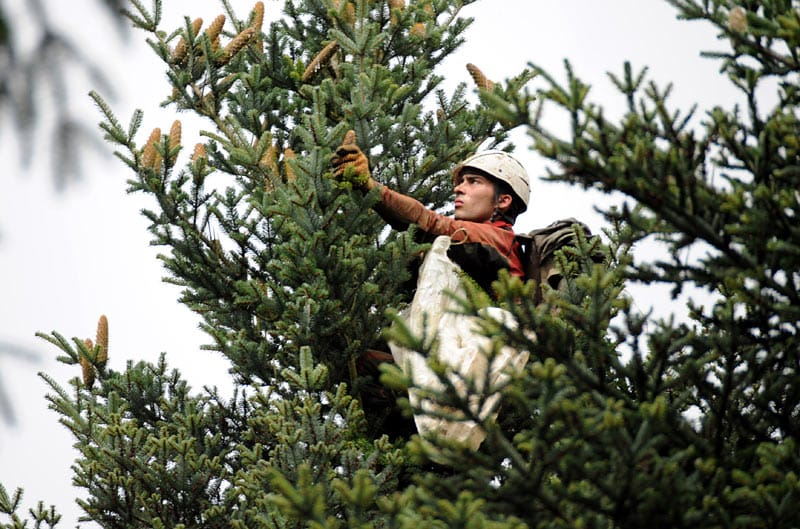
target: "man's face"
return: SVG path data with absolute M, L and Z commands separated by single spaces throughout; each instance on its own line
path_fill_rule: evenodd
M 467 169 L 460 174 L 460 179 L 455 187 L 455 199 L 454 203 L 455 209 L 454 219 L 478 222 L 485 222 L 491 219 L 496 206 L 494 184 L 489 178 Z

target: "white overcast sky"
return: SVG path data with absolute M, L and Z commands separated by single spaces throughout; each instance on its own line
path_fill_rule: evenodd
M 26 488 L 25 507 L 33 506 L 38 499 L 56 506 L 65 516 L 63 527 L 73 527 L 79 513 L 73 499 L 82 492 L 71 488 L 72 439 L 45 405 L 45 384 L 35 373 L 45 371 L 67 388 L 67 380 L 78 372 L 54 361 L 58 350 L 34 336 L 34 332 L 56 330 L 67 337 L 94 337 L 97 318 L 106 313 L 110 323 L 110 367 L 121 370 L 128 360 L 154 361 L 165 350 L 169 364 L 180 369 L 195 389 L 208 384 L 229 388 L 226 361 L 198 348 L 204 340 L 197 328 L 199 319 L 177 302 L 178 288 L 161 283 L 162 269 L 155 256 L 162 249 L 150 248 L 146 222 L 138 211 L 148 203 L 142 197 L 125 194 L 126 180 L 132 175 L 116 159 L 86 152 L 84 179 L 60 195 L 53 190 L 49 160 L 41 159 L 28 169 L 18 167 L 14 138 L 3 130 L 0 157 L 4 162 L 0 200 L 0 323 L 0 343 L 13 343 L 36 352 L 38 360 L 31 363 L 0 354 L 0 378 L 16 409 L 17 426 L 0 425 L 0 481 L 7 489 Z M 611 88 L 605 72 L 621 73 L 624 60 L 630 60 L 636 69 L 649 64 L 651 77 L 661 84 L 674 82 L 673 105 L 687 110 L 694 101 L 702 109 L 732 101 L 732 92 L 713 61 L 699 57 L 699 51 L 722 48 L 709 25 L 677 21 L 674 9 L 663 0 L 482 0 L 464 11 L 477 20 L 467 34 L 467 43 L 447 64 L 448 86 L 471 81 L 463 65 L 471 61 L 496 81 L 516 74 L 531 60 L 562 77 L 562 60 L 569 57 L 577 74 L 592 85 L 592 100 L 618 111 L 622 99 Z M 108 18 L 99 10 L 75 8 L 72 2 L 46 2 L 61 5 L 53 15 L 71 27 L 80 44 L 110 70 L 120 96 L 111 103 L 124 125 L 135 107 L 145 110 L 142 136 L 157 126 L 167 130 L 175 116 L 157 106 L 168 91 L 160 64 L 144 41 L 144 33 L 134 32 L 126 45 L 110 35 Z M 609 198 L 557 184 L 545 184 L 535 180 L 544 173 L 542 162 L 528 152 L 529 143 L 521 136 L 518 152 L 534 178 L 531 208 L 517 225 L 526 230 L 560 217 L 573 216 L 587 220 L 594 230 L 602 228 L 592 206 Z M 176 28 L 184 15 L 211 20 L 223 11 L 217 0 L 164 0 L 166 28 Z M 71 89 L 75 107 L 93 123 L 101 118 L 85 95 L 93 86 L 90 80 L 75 78 Z M 231 2 L 244 17 L 254 2 L 237 0 Z M 280 10 L 282 2 L 266 0 L 267 16 Z M 198 131 L 184 128 L 184 138 L 192 138 Z M 654 298 L 639 303 L 659 302 Z

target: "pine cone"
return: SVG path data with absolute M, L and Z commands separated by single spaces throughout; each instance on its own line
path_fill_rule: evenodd
M 96 342 L 99 347 L 98 356 L 97 354 L 96 362 L 101 369 L 106 365 L 108 358 L 108 321 L 106 315 L 101 315 L 98 321 L 96 336 Z
M 264 18 L 264 6 L 263 2 L 259 1 L 255 5 L 253 9 L 253 20 L 251 26 L 254 30 L 255 36 L 255 42 L 256 46 L 260 51 L 262 48 L 262 42 L 261 38 L 263 22 Z
M 284 167 L 287 181 L 291 181 L 296 179 L 296 175 L 290 163 L 296 156 L 293 150 L 287 147 L 284 151 Z
M 221 60 L 220 65 L 226 64 L 245 46 L 255 33 L 254 29 L 251 26 L 243 30 L 229 42 L 225 49 L 225 53 Z
M 80 356 L 80 363 L 82 370 L 82 377 L 84 385 L 88 388 L 92 387 L 95 380 L 94 366 L 91 363 L 85 356 Z M 87 350 L 91 351 L 94 347 L 91 339 L 84 339 L 84 344 Z
M 160 158 L 155 148 L 155 144 L 161 139 L 161 130 L 157 126 L 151 133 L 142 151 L 141 164 L 143 167 L 150 168 L 155 168 L 155 160 Z
M 729 27 L 732 31 L 742 33 L 746 31 L 748 27 L 746 12 L 741 6 L 736 6 L 729 12 L 728 21 Z
M 184 37 L 181 37 L 170 57 L 170 62 L 174 64 L 183 64 L 187 54 L 189 45 Z M 198 34 L 202 26 L 203 18 L 196 18 L 192 24 L 192 37 Z
M 390 25 L 393 26 L 397 25 L 398 20 L 396 15 L 395 10 L 403 10 L 405 7 L 405 0 L 389 0 L 390 16 Z
M 177 156 L 176 150 L 181 146 L 181 139 L 182 129 L 180 120 L 175 120 L 172 125 L 170 130 L 169 137 L 169 149 L 168 156 L 170 156 L 170 163 L 173 164 L 175 163 Z
M 272 191 L 276 186 L 276 182 L 279 178 L 279 168 L 277 159 L 278 149 L 275 144 L 271 144 L 259 161 L 259 166 L 266 171 L 265 189 L 268 191 Z
M 265 10 L 263 2 L 259 1 L 254 5 L 253 12 L 253 21 L 251 25 L 256 32 L 261 32 L 263 24 L 264 14 Z
M 219 14 L 214 20 L 205 32 L 208 38 L 213 43 L 220 35 L 226 19 L 225 15 Z
M 206 150 L 205 145 L 201 143 L 197 143 L 194 148 L 191 160 L 195 163 L 202 159 L 207 159 L 207 154 Z
M 354 2 L 346 1 L 343 8 L 344 10 L 341 14 L 344 21 L 351 25 L 355 23 L 355 7 L 353 3 Z M 341 0 L 333 0 L 333 4 L 334 8 L 341 11 L 342 9 L 342 5 Z
M 311 61 L 306 68 L 301 78 L 302 82 L 308 82 L 317 70 L 329 61 L 338 46 L 338 42 L 334 40 L 327 44 Z
M 494 87 L 495 83 L 486 77 L 480 69 L 475 65 L 471 63 L 467 63 L 466 67 L 473 79 L 475 83 L 479 89 L 487 90 L 491 91 Z

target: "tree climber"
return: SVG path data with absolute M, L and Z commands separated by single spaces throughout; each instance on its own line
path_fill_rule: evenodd
M 524 276 L 521 248 L 512 226 L 518 215 L 527 209 L 530 194 L 529 179 L 525 168 L 508 153 L 498 150 L 489 150 L 476 153 L 457 165 L 453 171 L 455 213 L 452 218 L 428 209 L 419 201 L 390 189 L 372 179 L 367 158 L 355 142 L 355 134 L 350 130 L 332 159 L 334 177 L 366 192 L 378 187 L 380 201 L 374 208 L 390 225 L 398 229 L 414 223 L 426 234 L 435 238 L 420 270 L 417 291 L 408 311 L 402 315 L 410 329 L 415 332 L 432 330 L 440 337 L 438 351 L 440 358 L 448 362 L 456 373 L 452 383 L 463 388 L 468 373 L 480 377 L 479 369 L 487 369 L 486 349 L 491 347 L 488 339 L 475 333 L 471 320 L 463 315 L 457 315 L 449 292 L 458 291 L 462 270 L 487 291 L 501 269 L 506 268 L 511 276 Z M 473 421 L 444 422 L 415 412 L 416 429 L 421 433 L 434 431 L 477 448 L 485 434 Z M 419 385 L 432 387 L 438 384 L 421 355 L 390 343 L 394 359 Z M 502 378 L 502 371 L 511 366 L 521 368 L 527 360 L 527 352 L 505 351 L 493 358 L 489 369 Z M 486 401 L 474 413 L 483 419 L 494 408 L 496 403 Z M 410 395 L 412 406 L 431 408 L 421 399 L 411 390 Z

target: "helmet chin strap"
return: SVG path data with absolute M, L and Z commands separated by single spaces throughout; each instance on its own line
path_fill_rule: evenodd
M 494 210 L 489 221 L 493 222 L 500 219 L 504 220 L 510 224 L 514 223 L 513 221 L 505 212 L 501 211 L 499 204 L 503 195 L 498 188 L 496 183 L 495 185 L 495 190 L 494 201 L 495 199 Z M 511 208 L 510 204 L 506 211 L 510 210 Z
M 513 224 L 510 219 L 506 215 L 506 214 L 502 212 L 497 204 L 496 204 L 493 212 L 491 217 L 490 217 L 489 221 L 492 222 L 499 220 L 504 220 L 508 222 Z

